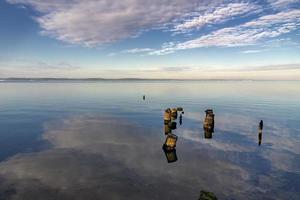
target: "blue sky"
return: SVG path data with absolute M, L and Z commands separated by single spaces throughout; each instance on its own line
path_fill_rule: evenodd
M 131 77 L 144 78 L 182 78 L 186 79 L 217 78 L 231 79 L 239 78 L 262 79 L 300 79 L 300 0 L 231 1 L 218 0 L 214 1 L 202 0 L 89 0 L 1 0 L 0 5 L 0 77 L 94 77 L 117 78 Z

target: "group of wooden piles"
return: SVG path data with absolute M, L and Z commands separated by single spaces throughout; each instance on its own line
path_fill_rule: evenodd
M 177 160 L 176 151 L 176 144 L 178 137 L 174 134 L 171 132 L 177 128 L 177 124 L 175 120 L 176 120 L 178 116 L 178 112 L 182 112 L 180 114 L 180 125 L 182 122 L 182 114 L 184 114 L 183 108 L 179 107 L 178 108 L 166 109 L 164 113 L 164 127 L 166 138 L 165 142 L 163 146 L 163 149 L 166 155 L 168 162 L 174 162 Z M 203 124 L 204 133 L 204 137 L 207 139 L 212 139 L 212 136 L 214 132 L 215 120 L 215 114 L 213 113 L 213 109 L 209 109 L 205 110 L 205 114 L 206 112 L 205 118 Z M 263 123 L 262 119 L 259 124 L 259 132 L 258 136 L 259 142 L 258 144 L 261 145 L 262 137 Z
M 171 148 L 175 148 L 177 139 L 177 135 L 172 134 L 172 130 L 175 130 L 177 127 L 177 123 L 174 121 L 177 119 L 178 115 L 178 111 L 180 111 L 181 112 L 180 117 L 180 121 L 182 121 L 182 114 L 184 113 L 183 108 L 179 107 L 180 108 L 175 108 L 171 109 L 169 108 L 165 110 L 164 115 L 164 123 L 165 135 L 167 135 L 166 140 L 166 142 L 164 146 L 169 149 Z M 212 138 L 212 134 L 214 131 L 214 126 L 215 122 L 214 118 L 215 116 L 213 112 L 213 109 L 207 109 L 205 112 L 206 114 L 203 125 L 204 132 L 204 136 L 207 140 Z
M 214 117 L 215 116 L 212 109 L 208 109 L 204 112 L 206 112 L 206 114 L 203 125 L 204 131 L 204 137 L 207 139 L 211 139 L 214 132 L 214 126 L 215 122 Z M 258 134 L 258 145 L 260 146 L 262 142 L 263 123 L 263 121 L 262 119 L 259 123 Z
M 178 137 L 174 134 L 171 132 L 177 128 L 177 122 L 175 121 L 178 117 L 178 112 L 182 112 L 180 114 L 180 125 L 182 121 L 182 114 L 184 113 L 183 108 L 179 107 L 178 108 L 174 108 L 170 109 L 171 108 L 166 109 L 164 113 L 164 126 L 166 138 L 164 143 L 163 146 L 163 150 L 164 150 L 168 163 L 177 161 L 176 149 L 176 145 L 177 139 Z

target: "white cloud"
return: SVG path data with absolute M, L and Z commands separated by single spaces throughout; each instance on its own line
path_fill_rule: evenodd
M 219 0 L 211 1 L 205 0 L 201 1 L 197 0 L 125 0 L 121 1 L 115 0 L 54 0 L 50 1 L 38 0 L 5 0 L 10 3 L 25 6 L 29 6 L 35 9 L 39 13 L 36 19 L 42 29 L 41 33 L 50 37 L 73 44 L 77 44 L 85 46 L 95 46 L 118 41 L 123 39 L 136 37 L 145 31 L 156 28 L 169 27 L 172 31 L 185 33 L 191 30 L 198 29 L 206 25 L 221 23 L 232 20 L 236 17 L 241 17 L 261 11 L 261 6 L 256 3 L 244 1 L 231 1 Z M 239 26 L 224 28 L 192 40 L 181 43 L 166 43 L 161 50 L 155 51 L 151 51 L 147 48 L 139 49 L 130 49 L 125 53 L 134 53 L 147 52 L 151 55 L 159 55 L 169 53 L 182 49 L 187 49 L 210 46 L 238 46 L 252 44 L 261 39 L 270 37 L 274 37 L 289 32 L 298 28 L 299 24 L 299 10 L 291 10 L 285 12 L 264 16 Z M 288 8 L 288 5 L 294 5 L 299 0 L 268 0 L 269 4 L 275 8 Z
M 225 6 L 223 5 L 217 8 L 211 12 L 202 13 L 198 13 L 198 16 L 194 16 L 192 19 L 188 19 L 186 20 L 182 23 L 175 26 L 174 31 L 179 32 L 186 32 L 187 30 L 194 29 L 198 29 L 208 24 L 221 23 L 229 20 L 236 16 L 243 15 L 244 15 L 252 11 L 252 14 L 258 11 L 260 7 L 256 5 L 247 3 L 231 3 Z
M 254 49 L 252 50 L 246 50 L 241 52 L 241 53 L 248 54 L 253 54 L 263 52 L 268 50 L 264 49 Z
M 162 72 L 177 72 L 181 71 L 179 72 L 188 71 L 197 70 L 197 68 L 190 67 L 186 66 L 183 66 L 179 67 L 163 67 L 161 68 Z
M 139 53 L 143 53 L 152 51 L 155 49 L 147 48 L 135 48 L 133 49 L 128 49 L 121 52 L 126 53 L 130 53 L 134 54 Z
M 216 31 L 211 33 L 192 40 L 187 41 L 182 43 L 166 45 L 159 50 L 151 52 L 150 55 L 162 55 L 175 52 L 174 51 L 180 50 L 197 48 L 214 46 L 225 47 L 229 47 L 251 45 L 255 44 L 259 41 L 266 38 L 273 38 L 292 31 L 297 30 L 300 25 L 300 10 L 288 10 L 290 11 L 281 12 L 274 14 L 263 16 L 259 18 L 243 24 L 238 26 L 220 29 Z
M 262 28 L 266 27 L 266 28 L 272 25 L 284 24 L 291 25 L 299 25 L 300 21 L 300 11 L 299 9 L 296 9 L 292 10 L 281 12 L 275 14 L 267 15 L 261 17 L 255 20 L 248 22 L 241 26 L 250 28 L 253 27 L 262 27 Z
M 296 3 L 298 2 L 299 4 L 299 0 L 268 0 L 268 1 L 272 7 L 277 8 L 281 8 L 287 6 L 291 4 Z
M 43 34 L 69 43 L 87 46 L 94 46 L 117 41 L 122 39 L 136 37 L 142 32 L 146 30 L 164 25 L 166 23 L 170 22 L 186 13 L 193 11 L 195 9 L 207 4 L 214 4 L 219 1 L 214 2 L 193 0 L 147 0 L 143 1 L 139 0 L 125 0 L 121 1 L 115 0 L 54 0 L 50 1 L 36 0 L 7 0 L 9 3 L 30 6 L 42 14 L 36 18 L 42 29 Z
M 249 71 L 268 71 L 285 70 L 300 70 L 300 64 L 283 64 L 279 65 L 273 65 L 265 66 L 253 67 L 246 69 Z

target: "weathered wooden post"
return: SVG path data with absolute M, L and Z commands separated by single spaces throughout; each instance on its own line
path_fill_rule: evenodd
M 164 115 L 164 124 L 168 124 L 171 120 L 171 109 L 169 108 L 165 110 Z
M 173 120 L 176 120 L 177 118 L 178 112 L 177 114 L 177 110 L 178 109 L 175 108 L 171 109 L 171 116 Z
M 212 134 L 214 131 L 214 114 L 212 109 L 208 109 L 204 112 L 206 112 L 206 116 L 204 120 L 203 127 L 204 131 L 204 135 L 206 139 L 210 139 L 212 138 Z
M 262 131 L 263 127 L 263 121 L 262 119 L 259 123 L 259 129 L 261 129 Z
M 176 146 L 177 139 L 178 137 L 174 134 L 171 133 L 167 135 L 165 142 L 163 146 L 163 148 L 170 149 L 174 149 Z

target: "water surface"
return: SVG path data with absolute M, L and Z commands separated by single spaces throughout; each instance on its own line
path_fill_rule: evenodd
M 0 82 L 0 199 L 20 199 L 24 200 L 47 199 L 198 199 L 201 190 L 211 191 L 220 199 L 300 199 L 300 82 L 242 81 L 127 81 L 61 82 L 17 82 Z M 184 107 L 183 122 L 180 126 L 177 119 L 177 129 L 171 132 L 178 136 L 175 162 L 169 162 L 162 147 L 166 137 L 164 132 L 163 113 L 167 107 Z M 205 138 L 203 127 L 206 108 L 213 108 L 215 115 L 215 129 L 211 139 Z M 260 146 L 258 134 L 258 123 L 261 119 L 265 121 Z M 146 99 L 141 99 L 145 93 Z

